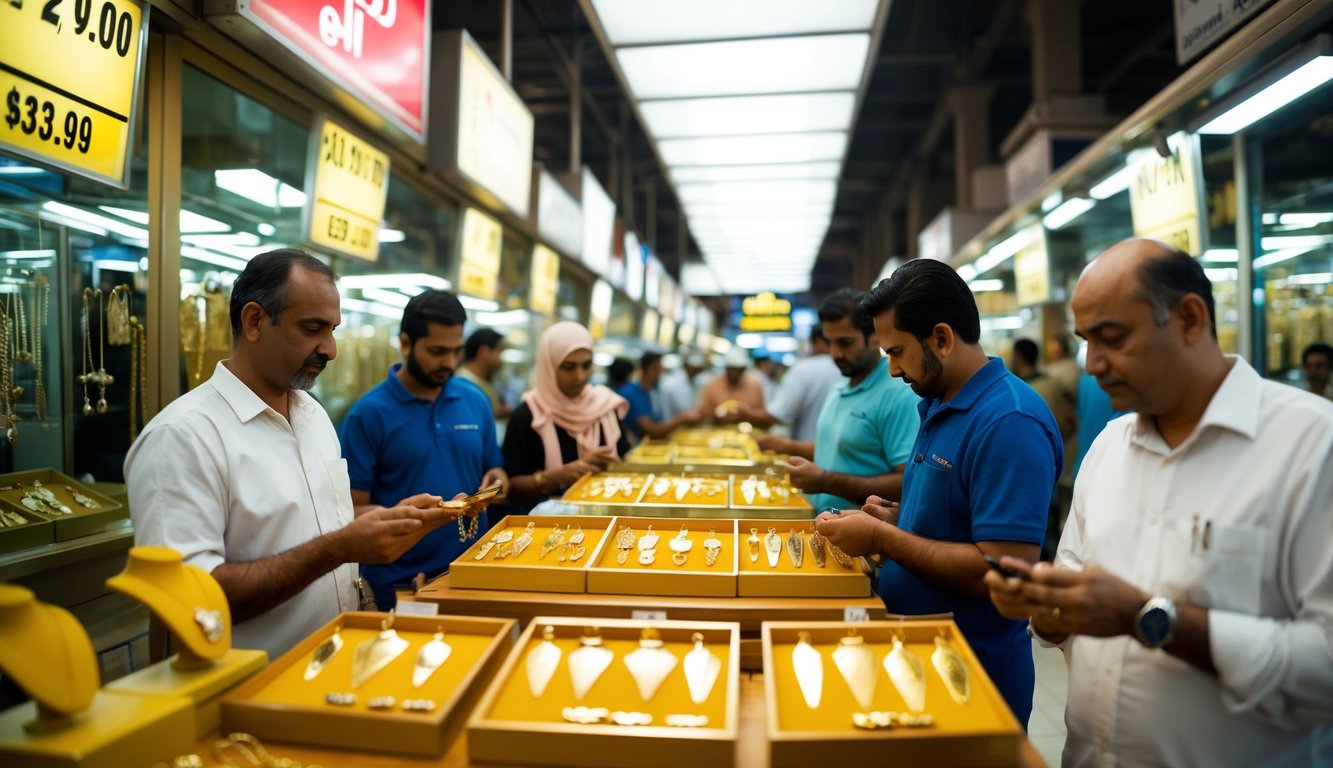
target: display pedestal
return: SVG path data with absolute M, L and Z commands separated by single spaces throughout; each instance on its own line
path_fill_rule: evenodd
M 233 648 L 224 656 L 216 661 L 193 661 L 184 652 L 112 682 L 105 686 L 104 690 L 123 693 L 189 698 L 194 704 L 194 739 L 220 727 L 220 696 L 265 667 L 268 660 L 265 651 Z
M 104 691 L 97 693 L 90 708 L 68 717 L 39 721 L 37 703 L 27 702 L 0 713 L 0 763 L 10 768 L 49 768 L 72 766 L 84 768 L 119 768 L 152 764 L 192 750 L 196 737 L 192 728 L 193 710 L 190 700 L 183 697 L 137 695 Z

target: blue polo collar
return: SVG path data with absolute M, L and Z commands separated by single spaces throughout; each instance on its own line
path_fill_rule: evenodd
M 952 400 L 945 402 L 935 399 L 928 400 L 927 409 L 931 411 L 950 409 L 965 411 L 975 405 L 988 390 L 1008 374 L 1002 358 L 988 356 L 988 362 L 967 381 Z

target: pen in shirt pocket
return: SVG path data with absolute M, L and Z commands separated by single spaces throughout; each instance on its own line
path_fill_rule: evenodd
M 1202 536 L 1202 547 L 1205 551 L 1209 550 L 1211 546 L 1212 532 L 1213 527 L 1211 520 L 1207 520 L 1205 523 Z
M 1195 514 L 1193 517 L 1191 533 L 1191 546 L 1190 550 L 1191 554 L 1196 553 L 1199 541 L 1199 515 Z

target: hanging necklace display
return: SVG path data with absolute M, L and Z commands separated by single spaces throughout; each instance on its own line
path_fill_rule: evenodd
M 853 559 L 830 541 L 826 540 L 829 551 L 833 558 L 842 568 L 853 569 Z
M 747 541 L 749 549 L 749 557 L 751 562 L 757 562 L 759 557 L 760 544 L 760 540 L 757 534 L 757 528 L 751 528 L 749 537 Z
M 793 669 L 805 702 L 810 709 L 817 709 L 821 703 L 824 674 L 822 654 L 811 645 L 809 632 L 801 631 L 798 635 L 798 642 L 792 652 Z
M 804 555 L 804 543 L 802 535 L 794 530 L 789 530 L 789 535 L 786 540 L 786 548 L 789 556 L 795 568 L 799 569 L 802 567 Z
M 105 369 L 105 348 L 106 326 L 104 319 L 103 306 L 104 294 L 99 290 L 97 291 L 98 307 L 99 345 L 98 369 L 96 374 L 99 394 L 96 410 L 97 414 L 105 414 L 110 410 L 106 397 L 106 387 L 115 382 L 113 378 Z
M 460 515 L 457 521 L 459 536 L 459 541 L 464 543 L 474 538 L 478 535 L 480 523 L 479 520 L 480 511 L 471 515 L 465 514 Z
M 865 644 L 864 638 L 859 636 L 853 628 L 847 636 L 840 639 L 838 647 L 833 651 L 834 662 L 861 709 L 868 710 L 873 703 L 877 677 L 873 650 Z
M 617 557 L 617 563 L 622 565 L 626 563 L 629 555 L 635 544 L 636 536 L 632 529 L 627 526 L 622 526 L 618 531 L 616 536 L 615 543 L 618 550 Z
M 544 540 L 539 552 L 539 560 L 544 558 L 558 547 L 564 543 L 566 532 L 557 524 Z
M 83 416 L 92 416 L 95 411 L 90 398 L 88 388 L 90 383 L 96 383 L 97 377 L 92 368 L 93 362 L 91 347 L 91 298 L 94 294 L 94 288 L 84 288 L 82 295 L 83 304 L 81 318 L 83 373 L 77 377 L 77 381 L 83 385 L 84 402 L 82 409 Z
M 335 627 L 334 633 L 317 646 L 313 653 L 304 673 L 304 680 L 308 681 L 313 679 L 320 674 L 330 661 L 340 652 L 344 644 L 340 634 L 341 627 Z
M 668 542 L 668 546 L 673 552 L 672 559 L 675 564 L 682 567 L 687 561 L 688 553 L 692 548 L 693 543 L 688 539 L 688 530 L 683 525 L 678 534 Z
M 651 565 L 655 560 L 655 547 L 659 540 L 659 536 L 653 532 L 652 524 L 649 524 L 647 532 L 639 538 L 637 546 L 639 551 L 638 562 L 643 565 Z
M 894 637 L 892 649 L 883 660 L 884 669 L 912 712 L 921 712 L 924 708 L 926 691 L 925 687 L 924 664 L 917 654 L 906 648 L 899 637 Z
M 131 332 L 131 371 L 129 409 L 129 428 L 131 444 L 137 436 L 139 424 L 147 424 L 146 406 L 147 378 L 147 365 L 146 328 L 135 316 L 131 315 L 129 321 Z
M 15 344 L 14 361 L 17 363 L 33 361 L 30 344 L 29 321 L 24 300 L 24 289 L 28 286 L 20 284 L 14 292 L 15 308 L 15 320 L 17 324 L 17 330 L 15 336 Z M 22 276 L 33 275 L 31 271 L 21 270 L 18 274 Z
M 542 642 L 530 651 L 525 660 L 525 666 L 530 689 L 534 698 L 540 698 L 543 694 L 558 667 L 563 652 L 554 642 L 555 632 L 553 626 L 545 626 L 542 633 Z
M 705 558 L 706 566 L 711 567 L 716 563 L 722 547 L 721 541 L 716 536 L 715 529 L 710 529 L 709 536 L 704 540 L 703 545 L 705 553 Z
M 440 666 L 444 664 L 452 653 L 452 647 L 444 641 L 444 632 L 438 627 L 433 639 L 423 644 L 416 657 L 412 679 L 413 688 L 421 688 Z
M 960 705 L 965 705 L 970 697 L 970 679 L 966 665 L 961 656 L 950 645 L 942 635 L 935 638 L 935 648 L 931 656 L 932 663 L 939 674 L 952 698 Z
M 596 627 L 588 629 L 580 639 L 580 646 L 570 653 L 568 664 L 575 701 L 581 701 L 591 688 L 610 665 L 615 654 L 603 646 L 603 640 Z
M 189 362 L 191 353 L 194 353 L 194 365 L 190 366 L 187 361 L 187 388 L 192 389 L 202 383 L 206 344 L 205 337 L 205 324 L 201 318 L 200 303 L 202 296 L 192 295 L 181 300 L 178 313 L 178 320 L 180 332 L 182 357 Z
M 106 330 L 106 343 L 111 346 L 125 346 L 131 344 L 132 339 L 131 328 L 129 323 L 130 315 L 129 299 L 130 290 L 129 286 L 123 284 L 113 287 L 108 297 L 105 316 Z
M 7 441 L 12 445 L 17 441 L 17 423 L 13 406 L 14 402 L 22 393 L 22 389 L 14 386 L 12 376 L 10 326 L 9 314 L 10 304 L 7 296 L 5 302 L 0 309 L 0 425 L 4 428 Z M 21 516 L 17 516 L 19 520 L 25 522 Z
M 642 700 L 646 702 L 651 700 L 662 684 L 678 664 L 678 659 L 666 649 L 658 631 L 649 627 L 642 630 L 639 648 L 627 654 L 623 660 L 635 682 Z
M 811 556 L 818 568 L 824 568 L 826 564 L 826 538 L 816 530 L 811 533 L 808 544 Z
M 373 638 L 365 640 L 358 644 L 355 650 L 352 667 L 352 688 L 359 688 L 381 671 L 406 650 L 410 643 L 397 635 L 392 626 L 393 617 L 391 613 L 381 624 L 382 630 Z
M 770 568 L 776 568 L 778 563 L 782 548 L 782 540 L 775 527 L 770 527 L 764 539 L 764 545 L 767 553 L 767 557 Z
M 36 420 L 45 421 L 47 401 L 44 377 L 43 337 L 49 315 L 49 304 L 50 284 L 45 275 L 35 273 L 31 284 L 32 298 L 31 305 L 32 321 L 29 327 L 29 359 L 33 362 Z
M 707 700 L 722 668 L 722 661 L 705 646 L 703 634 L 696 632 L 691 636 L 695 647 L 684 656 L 684 672 L 691 699 L 696 705 L 701 705 Z

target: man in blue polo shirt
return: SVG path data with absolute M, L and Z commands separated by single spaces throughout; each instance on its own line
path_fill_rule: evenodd
M 889 612 L 907 614 L 953 613 L 958 625 L 1020 722 L 1026 723 L 1031 712 L 1034 678 L 1030 639 L 1024 622 L 1005 619 L 993 608 L 983 579 L 988 567 L 982 554 L 1037 559 L 1045 531 L 1048 505 L 1063 464 L 1063 443 L 1053 416 L 1039 395 L 981 348 L 978 310 L 968 287 L 952 268 L 938 261 L 921 259 L 908 262 L 870 291 L 860 308 L 873 318 L 877 341 L 889 356 L 891 374 L 906 381 L 919 396 L 921 424 L 905 474 L 901 508 L 867 504 L 861 511 L 819 516 L 817 529 L 848 554 L 879 554 L 883 559 L 878 588 Z
M 389 499 L 404 498 L 403 489 L 457 498 L 498 482 L 502 485 L 501 497 L 507 493 L 508 480 L 497 441 L 492 406 L 482 391 L 453 375 L 463 353 L 466 312 L 454 294 L 431 289 L 410 299 L 404 311 L 399 341 L 404 362 L 392 365 L 387 378 L 353 405 L 343 425 L 342 444 L 357 514 Z M 395 585 L 411 583 L 420 573 L 431 577 L 442 572 L 490 525 L 484 510 L 475 518 L 461 517 L 458 526 L 444 526 L 430 533 L 391 565 L 361 565 L 361 576 L 372 586 L 378 607 L 384 611 L 396 605 Z
M 829 506 L 839 508 L 860 507 L 871 495 L 897 501 L 901 493 L 903 474 L 920 422 L 916 409 L 917 399 L 908 388 L 888 375 L 888 366 L 874 342 L 874 329 L 871 319 L 858 308 L 865 294 L 844 288 L 827 297 L 818 312 L 834 363 L 846 379 L 835 385 L 826 398 L 817 421 L 816 438 L 813 443 L 793 440 L 774 435 L 761 435 L 758 440 L 761 447 L 790 455 L 788 472 L 793 484 L 807 494 L 816 510 Z
M 649 351 L 642 355 L 638 380 L 626 382 L 614 390 L 630 404 L 625 423 L 638 441 L 647 438 L 665 438 L 680 426 L 697 424 L 702 418 L 696 409 L 689 409 L 669 419 L 663 419 L 657 389 L 662 373 L 662 353 Z

